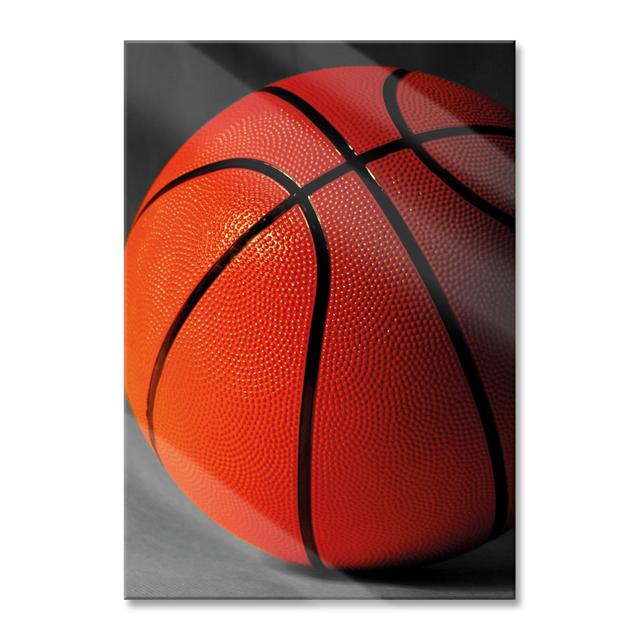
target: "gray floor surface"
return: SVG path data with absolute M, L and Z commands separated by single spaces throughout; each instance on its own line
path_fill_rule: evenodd
M 514 565 L 515 536 L 513 531 L 462 556 L 427 567 L 362 573 L 327 571 L 323 573 L 279 561 L 242 542 L 212 522 L 189 501 L 166 473 L 143 437 L 134 419 L 127 409 L 125 426 L 126 464 L 125 597 L 129 599 L 175 598 L 179 599 L 242 598 L 306 599 L 379 598 L 406 599 L 513 599 L 515 594 Z

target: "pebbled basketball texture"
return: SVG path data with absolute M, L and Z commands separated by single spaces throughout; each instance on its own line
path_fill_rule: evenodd
M 135 418 L 169 474 L 199 508 L 232 533 L 273 555 L 298 563 L 354 569 L 432 561 L 473 548 L 511 527 L 514 520 L 514 312 L 514 123 L 511 111 L 456 83 L 425 74 L 380 67 L 343 67 L 304 73 L 245 97 L 212 119 L 179 149 L 151 186 L 136 216 L 125 248 L 125 385 Z

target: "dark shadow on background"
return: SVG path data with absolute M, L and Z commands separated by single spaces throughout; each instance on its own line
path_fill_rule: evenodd
M 321 570 L 299 565 L 293 565 L 265 555 L 264 564 L 280 571 L 326 581 L 344 582 L 345 578 L 354 582 L 368 584 L 373 587 L 377 584 L 411 586 L 454 588 L 473 586 L 479 588 L 497 589 L 504 592 L 506 597 L 514 597 L 513 587 L 515 580 L 515 531 L 509 531 L 498 538 L 470 552 L 439 563 L 427 565 L 411 565 L 380 569 L 351 571 Z

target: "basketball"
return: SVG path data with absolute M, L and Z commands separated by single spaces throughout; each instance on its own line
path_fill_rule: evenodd
M 288 78 L 248 95 L 218 114 L 183 144 L 156 178 L 139 207 L 125 246 L 125 387 L 130 406 L 143 433 L 169 475 L 195 505 L 220 526 L 263 551 L 293 563 L 350 570 L 436 561 L 474 548 L 513 527 L 515 487 L 515 275 L 514 120 L 512 112 L 471 89 L 436 76 L 387 67 L 341 67 L 314 71 Z

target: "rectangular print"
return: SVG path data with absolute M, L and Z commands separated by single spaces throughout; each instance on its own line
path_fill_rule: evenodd
M 176 43 L 126 42 L 125 382 L 126 390 L 126 598 L 514 598 L 515 592 L 515 217 L 514 42 L 298 42 Z

